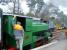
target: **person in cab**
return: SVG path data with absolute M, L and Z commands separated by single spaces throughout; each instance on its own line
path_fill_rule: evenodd
M 14 34 L 16 41 L 17 47 L 19 50 L 23 50 L 23 42 L 24 32 L 23 25 L 22 27 L 21 22 L 16 22 L 18 23 L 14 24 L 13 29 L 14 27 Z

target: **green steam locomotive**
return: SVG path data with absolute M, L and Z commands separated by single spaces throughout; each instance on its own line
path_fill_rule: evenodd
M 50 33 L 49 32 L 49 27 L 47 23 L 44 23 L 43 20 L 42 22 L 40 18 L 35 18 L 26 16 L 16 15 L 15 16 L 17 17 L 14 18 L 14 15 L 10 14 L 11 15 L 5 14 L 7 15 L 3 15 L 2 22 L 2 27 L 3 27 L 2 31 L 3 29 L 2 34 L 3 38 L 2 36 L 3 48 L 4 48 L 8 50 L 8 47 L 11 46 L 16 48 L 16 41 L 14 37 L 14 32 L 13 25 L 16 24 L 17 21 L 21 22 L 22 27 L 23 25 L 24 31 L 24 35 L 23 46 L 23 50 L 27 50 L 35 48 L 45 44 L 49 42 Z

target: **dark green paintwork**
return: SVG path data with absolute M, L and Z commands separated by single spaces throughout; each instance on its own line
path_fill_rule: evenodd
M 5 15 L 3 16 L 4 20 L 3 18 L 4 30 L 5 35 L 6 33 L 6 39 L 5 37 L 6 41 L 6 42 L 8 45 L 12 44 L 10 45 L 16 46 L 16 41 L 13 36 L 13 30 L 14 32 L 13 27 L 13 23 L 16 23 L 15 19 L 13 22 L 13 16 L 9 16 Z
M 33 45 L 33 42 L 36 42 L 37 41 L 37 36 L 33 36 L 33 32 L 38 32 L 43 30 L 48 30 L 49 29 L 48 24 L 39 22 L 38 24 L 37 22 L 34 22 L 32 18 L 27 18 L 25 17 L 25 31 L 24 31 L 24 43 L 23 43 L 23 46 L 26 46 L 26 45 L 32 44 Z M 16 41 L 15 38 L 13 38 L 13 33 L 14 33 L 14 30 L 13 30 L 13 24 L 15 24 L 17 20 L 16 19 L 13 20 L 13 16 L 9 15 L 3 16 L 4 17 L 4 31 L 7 33 L 7 37 L 6 40 L 7 40 L 7 44 L 12 44 L 14 46 L 16 45 Z M 44 37 L 49 37 L 48 33 L 49 34 L 48 32 L 46 32 Z M 34 25 L 33 23 L 35 23 Z M 23 17 L 22 17 L 23 18 Z M 5 21 L 6 20 L 6 21 Z M 6 23 L 5 22 L 6 22 Z

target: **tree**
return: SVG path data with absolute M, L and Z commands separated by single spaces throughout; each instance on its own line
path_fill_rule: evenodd
M 39 14 L 44 4 L 45 4 L 43 0 L 36 0 L 37 6 L 37 10 L 36 10 L 35 14 L 38 18 L 40 15 Z M 39 16 L 38 17 L 38 15 L 39 15 Z
M 30 9 L 30 12 L 34 10 L 36 4 L 36 0 L 27 0 L 28 5 Z
M 23 15 L 23 10 L 21 9 L 21 7 L 20 7 L 20 2 L 19 2 L 20 0 L 4 0 L 4 1 L 1 1 L 0 7 L 2 7 L 3 11 L 8 14 L 10 13 L 10 14 L 19 14 L 19 15 L 22 14 Z M 2 5 L 2 6 L 1 5 Z M 6 8 L 5 7 L 6 7 Z M 5 8 L 5 9 L 4 9 Z
M 30 14 L 31 12 L 34 16 L 38 16 L 41 9 L 44 4 L 44 1 L 42 0 L 27 0 L 28 4 L 28 5 L 30 8 Z

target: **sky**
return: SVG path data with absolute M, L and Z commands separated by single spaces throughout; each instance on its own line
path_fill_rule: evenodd
M 67 0 L 43 0 L 46 1 L 48 4 L 50 2 L 56 6 L 59 7 L 60 10 L 64 12 L 64 14 L 66 14 L 67 16 Z
M 30 10 L 28 6 L 26 1 L 24 0 L 22 0 L 21 3 L 20 7 L 21 5 L 21 9 L 23 9 L 24 14 L 27 14 L 29 11 Z
M 67 15 L 67 0 L 44 0 L 45 3 L 48 4 L 50 2 L 56 6 L 59 7 L 60 10 L 63 11 L 65 15 L 66 14 Z M 23 11 L 26 14 L 29 12 L 30 9 L 29 9 L 28 5 L 26 5 L 27 4 L 26 0 L 22 0 L 20 1 L 21 4 L 20 5 L 22 10 L 23 9 Z M 0 7 L 4 9 L 5 8 L 6 11 L 8 11 L 8 8 L 5 8 L 5 7 L 9 7 L 10 6 L 12 7 L 13 4 L 11 3 L 8 6 L 7 5 L 5 6 L 0 5 Z M 4 7 L 4 8 L 3 7 Z
M 10 10 L 8 10 L 8 5 L 1 5 L 0 3 L 0 7 L 3 11 L 4 12 L 10 12 Z
M 65 12 L 63 13 L 67 15 L 67 0 L 44 0 L 44 1 L 47 5 L 50 1 L 52 3 L 56 6 L 62 11 Z M 22 1 L 24 2 L 20 4 L 23 6 L 21 6 L 24 12 L 27 13 L 29 12 L 29 9 L 27 5 L 25 4 L 27 4 L 25 0 Z
M 27 14 L 28 13 L 30 9 L 29 8 L 26 4 L 27 4 L 26 0 L 22 0 L 21 3 L 21 7 L 23 10 L 24 14 Z M 48 4 L 49 0 L 44 0 L 45 3 Z
M 12 10 L 14 6 L 12 5 L 15 5 L 11 2 L 6 5 L 2 5 L 0 2 L 0 8 L 4 9 L 3 10 L 3 12 L 8 13 L 6 12 L 11 12 L 11 10 Z M 29 8 L 26 1 L 25 0 L 21 0 L 20 3 L 19 7 L 20 6 L 21 7 L 21 11 L 25 12 L 23 13 L 26 14 L 29 12 Z

